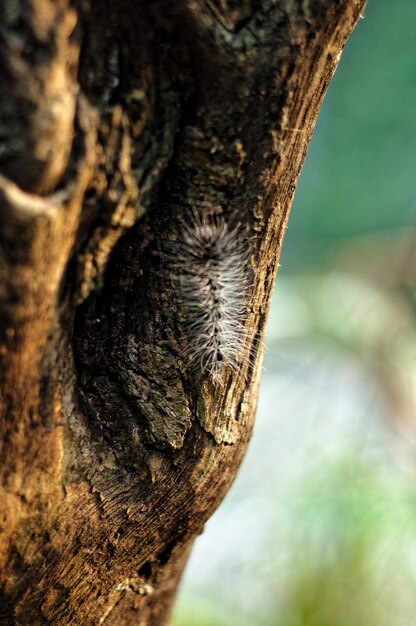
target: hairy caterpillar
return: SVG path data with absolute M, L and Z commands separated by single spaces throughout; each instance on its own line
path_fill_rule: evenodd
M 184 355 L 189 366 L 194 367 L 215 379 L 226 365 L 234 369 L 241 363 L 244 347 L 246 334 L 244 326 L 244 298 L 247 290 L 248 262 L 247 240 L 241 227 L 229 228 L 222 217 L 213 216 L 203 219 L 195 217 L 191 224 L 182 224 L 180 240 L 175 242 L 176 252 L 174 260 L 174 271 L 179 281 L 187 339 L 187 343 Z

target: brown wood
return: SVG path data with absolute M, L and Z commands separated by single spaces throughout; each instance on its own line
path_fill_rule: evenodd
M 1 429 L 0 566 L 1 575 L 0 618 L 1 625 L 118 625 L 162 626 L 169 623 L 176 587 L 192 542 L 227 491 L 238 469 L 251 434 L 260 369 L 262 339 L 284 231 L 297 179 L 323 97 L 345 42 L 361 13 L 365 0 L 164 0 L 149 2 L 134 0 L 18 0 L 0 5 L 0 200 L 0 425 Z M 247 272 L 245 357 L 240 368 L 225 367 L 218 382 L 188 366 L 183 356 L 188 340 L 173 256 L 159 252 L 174 249 L 186 223 L 215 211 L 231 228 L 244 223 L 243 236 L 251 260 Z

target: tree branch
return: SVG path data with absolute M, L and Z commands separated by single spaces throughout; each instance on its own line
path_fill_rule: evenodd
M 363 8 L 364 0 L 230 0 L 134 2 L 127 0 L 76 1 L 24 0 L 2 8 L 1 49 L 4 88 L 0 97 L 2 139 L 0 191 L 0 421 L 2 440 L 1 542 L 0 547 L 1 587 L 0 617 L 3 624 L 104 624 L 168 625 L 177 583 L 192 542 L 225 494 L 238 469 L 252 431 L 266 318 L 291 201 L 318 111 L 343 46 Z M 203 236 L 224 233 L 221 263 L 242 248 L 242 289 L 231 292 L 243 311 L 236 313 L 241 334 L 236 358 L 218 365 L 216 377 L 189 360 L 190 316 L 183 276 L 189 268 L 189 232 Z M 219 263 L 211 249 L 207 260 Z

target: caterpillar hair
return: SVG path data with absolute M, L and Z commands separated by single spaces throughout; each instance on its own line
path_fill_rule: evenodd
M 194 216 L 193 222 L 182 225 L 180 239 L 176 241 L 177 251 L 174 262 L 174 273 L 178 276 L 183 305 L 184 323 L 187 335 L 187 344 L 184 355 L 189 366 L 198 368 L 203 373 L 217 380 L 224 367 L 237 368 L 241 363 L 245 347 L 245 312 L 244 301 L 248 285 L 248 251 L 247 238 L 241 225 L 230 230 L 222 217 L 212 216 L 202 219 Z

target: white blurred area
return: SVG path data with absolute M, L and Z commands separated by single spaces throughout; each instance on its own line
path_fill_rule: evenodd
M 292 276 L 279 278 L 270 314 L 255 430 L 249 450 L 234 486 L 197 541 L 184 577 L 175 624 L 248 626 L 284 624 L 302 625 L 385 624 L 400 626 L 413 623 L 416 601 L 416 469 L 416 331 L 414 310 L 399 293 L 381 288 L 340 270 L 327 275 Z M 332 618 L 273 620 L 274 613 L 282 613 L 293 595 L 314 592 L 318 570 L 330 560 L 332 570 L 344 567 L 340 602 L 349 601 L 345 581 L 373 563 L 363 582 L 358 579 L 356 592 L 377 605 L 385 599 L 383 621 L 366 608 L 357 609 L 359 616 L 347 623 L 336 617 L 338 609 L 335 605 Z M 205 621 L 181 621 L 181 613 L 189 615 L 195 609 L 195 615 L 213 616 Z M 356 561 L 350 562 L 350 555 L 359 543 Z

